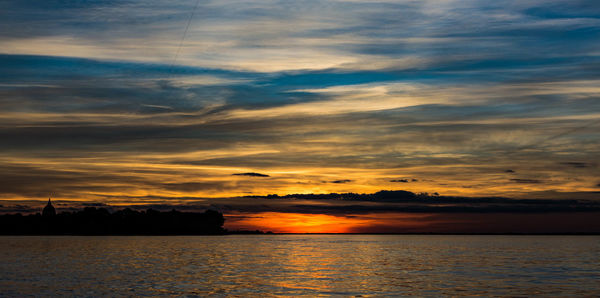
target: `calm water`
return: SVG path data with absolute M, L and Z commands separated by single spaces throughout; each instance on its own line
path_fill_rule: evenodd
M 521 296 L 541 295 L 550 296 L 600 296 L 600 237 L 592 236 L 415 236 L 393 235 L 240 235 L 234 236 L 144 237 L 0 237 L 0 292 L 2 296 L 22 296 L 27 295 L 46 296 L 137 296 L 141 295 L 210 296 L 269 296 L 273 295 L 308 296 L 326 295 L 343 296 L 395 296 L 410 295 L 427 296 L 450 295 Z

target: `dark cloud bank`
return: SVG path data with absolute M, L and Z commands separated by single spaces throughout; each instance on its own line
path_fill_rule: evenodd
M 154 208 L 160 210 L 168 210 L 174 208 L 182 210 L 197 210 L 216 209 L 225 213 L 232 212 L 254 213 L 263 212 L 274 212 L 320 214 L 336 215 L 386 213 L 392 212 L 396 213 L 549 213 L 600 212 L 600 200 L 574 199 L 518 199 L 498 197 L 465 197 L 432 195 L 425 193 L 416 194 L 412 192 L 399 190 L 389 192 L 385 190 L 370 194 L 347 193 L 311 194 L 291 194 L 282 196 L 276 195 L 202 199 L 193 197 L 177 198 L 170 198 L 157 196 L 135 197 L 128 197 L 127 200 L 138 200 L 148 202 L 147 204 L 138 204 L 127 206 L 136 209 Z M 18 212 L 35 212 L 39 211 L 37 207 L 22 203 L 18 205 L 4 204 L 0 209 L 3 213 Z M 58 202 L 59 208 L 73 208 L 89 206 L 96 203 L 82 203 Z M 112 208 L 109 204 L 101 203 L 103 207 Z M 596 193 L 600 198 L 600 192 Z
M 270 177 L 269 175 L 265 174 L 258 173 L 252 172 L 248 172 L 246 173 L 236 173 L 231 175 L 236 176 L 241 176 L 258 177 Z

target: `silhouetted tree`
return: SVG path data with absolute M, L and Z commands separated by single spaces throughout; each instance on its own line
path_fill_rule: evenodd
M 25 216 L 21 214 L 9 214 L 0 216 L 0 234 L 25 235 L 197 235 L 222 234 L 226 232 L 223 226 L 225 219 L 221 213 L 213 210 L 208 210 L 202 213 L 181 212 L 174 210 L 167 212 L 161 212 L 151 209 L 144 211 L 136 211 L 128 208 L 111 213 L 105 208 L 87 207 L 80 211 L 74 212 L 64 212 L 52 216 L 36 214 Z

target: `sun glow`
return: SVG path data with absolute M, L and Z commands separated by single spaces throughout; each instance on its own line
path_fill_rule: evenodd
M 250 215 L 244 214 L 232 214 L 226 215 L 227 218 L 225 228 L 232 230 L 255 230 L 270 231 L 276 233 L 362 233 L 397 232 L 405 228 L 407 232 L 415 228 L 420 228 L 430 223 L 422 220 L 430 215 L 427 214 L 417 214 L 385 213 L 374 215 L 368 214 L 346 215 L 309 214 L 297 213 L 264 212 Z
M 270 212 L 265 212 L 254 215 L 241 217 L 236 219 L 228 218 L 226 228 L 234 230 L 239 229 L 257 229 L 261 230 L 265 229 L 277 233 L 344 233 L 351 232 L 352 227 L 358 226 L 366 224 L 368 220 L 357 218 L 319 214 L 286 213 Z

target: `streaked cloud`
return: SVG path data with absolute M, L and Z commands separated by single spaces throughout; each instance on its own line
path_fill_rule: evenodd
M 241 176 L 258 177 L 270 177 L 269 175 L 265 174 L 258 173 L 252 172 L 249 172 L 245 173 L 235 173 L 231 175 L 237 176 Z
M 4 169 L 0 198 L 11 201 L 33 200 L 54 192 L 61 200 L 109 202 L 115 204 L 159 204 L 161 200 L 297 193 L 368 192 L 401 187 L 414 192 L 438 192 L 442 195 L 532 197 L 594 196 L 598 189 L 596 161 L 599 157 L 600 93 L 599 6 L 588 1 L 430 1 L 201 1 L 182 44 L 182 33 L 195 3 L 188 1 L 93 1 L 2 2 L 0 10 L 0 166 Z

